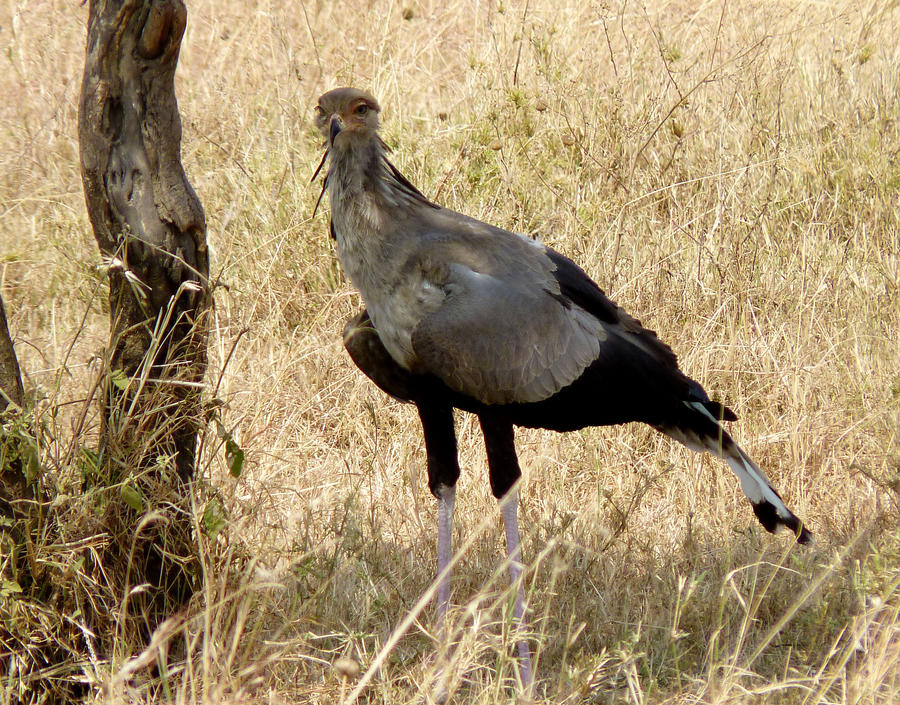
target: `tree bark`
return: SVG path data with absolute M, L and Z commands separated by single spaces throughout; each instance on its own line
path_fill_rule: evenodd
M 6 410 L 7 406 L 11 402 L 21 407 L 24 401 L 24 390 L 18 361 L 9 332 L 4 304 L 0 295 L 0 414 Z
M 194 590 L 199 573 L 189 498 L 183 485 L 194 473 L 198 431 L 202 422 L 201 390 L 206 367 L 206 321 L 210 300 L 204 211 L 182 168 L 180 156 L 182 130 L 174 89 L 174 76 L 187 14 L 182 0 L 91 0 L 78 124 L 83 185 L 89 219 L 109 273 L 110 336 L 101 421 L 101 440 L 97 475 L 85 482 L 106 490 L 102 529 L 113 537 L 105 554 L 99 557 L 113 593 L 126 594 L 136 585 L 146 586 L 122 604 L 121 615 L 135 618 L 119 628 L 138 629 L 145 638 L 171 613 L 183 606 Z
M 33 499 L 26 477 L 18 445 L 12 438 L 0 437 L 0 516 L 13 519 L 17 514 L 15 507 L 19 501 Z M 6 411 L 10 403 L 21 408 L 24 404 L 24 391 L 19 364 L 9 332 L 3 300 L 0 295 L 0 424 L 2 425 Z M 0 426 L 0 435 L 7 432 Z
M 206 314 L 209 305 L 206 230 L 204 211 L 184 172 L 180 161 L 181 123 L 174 91 L 174 75 L 187 14 L 181 0 L 90 0 L 87 47 L 79 114 L 79 136 L 83 183 L 90 222 L 109 271 L 111 332 L 102 437 L 104 460 L 142 466 L 170 458 L 182 480 L 191 476 L 195 462 L 196 438 L 201 416 L 199 389 L 206 369 Z

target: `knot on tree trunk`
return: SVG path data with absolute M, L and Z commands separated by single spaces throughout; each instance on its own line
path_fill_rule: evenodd
M 144 24 L 137 47 L 138 54 L 145 59 L 156 59 L 166 50 L 167 46 L 174 46 L 176 51 L 180 45 L 181 38 L 186 25 L 186 11 L 184 5 L 180 2 L 170 2 L 166 0 L 153 2 Z

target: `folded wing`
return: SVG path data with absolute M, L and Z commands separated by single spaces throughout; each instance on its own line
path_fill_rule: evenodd
M 412 345 L 419 369 L 439 377 L 452 389 L 487 404 L 527 403 L 544 400 L 576 380 L 597 357 L 606 334 L 602 322 L 561 295 L 555 281 L 549 277 L 545 280 L 536 275 L 515 279 L 498 272 L 481 272 L 459 262 L 448 265 L 433 284 L 441 288 L 446 296 L 440 307 L 422 319 L 412 334 Z

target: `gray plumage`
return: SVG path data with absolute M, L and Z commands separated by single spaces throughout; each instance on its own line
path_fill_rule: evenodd
M 318 100 L 316 124 L 327 141 L 329 166 L 323 187 L 331 203 L 331 230 L 342 266 L 364 300 L 366 309 L 345 326 L 344 343 L 353 360 L 380 388 L 399 399 L 416 404 L 424 431 L 430 489 L 439 501 L 438 561 L 440 574 L 449 561 L 452 514 L 459 471 L 452 408 L 477 413 L 485 439 L 492 492 L 502 500 L 511 578 L 518 583 L 521 572 L 514 486 L 520 475 L 514 444 L 513 425 L 547 428 L 559 431 L 636 421 L 647 423 L 690 448 L 720 455 L 737 475 L 758 519 L 769 532 L 787 526 L 802 544 L 812 540 L 810 532 L 786 506 L 761 469 L 734 442 L 720 423 L 737 418 L 724 404 L 710 400 L 700 384 L 683 374 L 671 349 L 618 306 L 571 260 L 531 239 L 434 205 L 393 166 L 378 132 L 380 107 L 371 95 L 350 87 L 329 91 Z M 521 682 L 530 683 L 533 674 L 527 641 L 519 641 Z M 446 613 L 450 591 L 446 577 L 438 589 L 438 616 Z M 517 621 L 524 616 L 523 592 L 519 586 L 515 612 Z
M 381 344 L 400 369 L 418 378 L 436 377 L 455 395 L 486 407 L 525 407 L 525 412 L 510 417 L 516 423 L 564 429 L 640 419 L 695 450 L 709 450 L 726 459 L 757 511 L 760 502 L 771 503 L 776 525 L 800 526 L 763 473 L 720 429 L 719 420 L 734 418 L 731 411 L 708 398 L 700 385 L 682 374 L 672 350 L 609 299 L 576 264 L 534 240 L 482 222 L 432 203 L 397 170 L 387 157 L 387 147 L 378 134 L 380 106 L 370 94 L 353 88 L 338 88 L 319 97 L 316 124 L 327 141 L 329 166 L 323 188 L 331 201 L 333 234 L 342 266 L 362 296 Z M 534 420 L 532 411 L 591 375 L 590 392 L 596 396 L 613 389 L 618 398 L 598 400 L 599 410 L 565 426 Z
M 368 108 L 365 116 L 346 115 L 346 123 L 330 146 L 330 164 L 325 187 L 332 205 L 332 229 L 342 267 L 363 297 L 377 332 L 392 357 L 409 372 L 436 374 L 451 388 L 487 404 L 542 401 L 576 380 L 599 355 L 609 324 L 564 299 L 554 274 L 556 267 L 543 244 L 434 205 L 411 186 L 387 160 L 385 145 L 377 135 L 378 106 L 372 97 L 352 89 L 337 89 L 320 100 L 320 127 L 327 138 L 330 129 L 325 120 L 356 99 Z

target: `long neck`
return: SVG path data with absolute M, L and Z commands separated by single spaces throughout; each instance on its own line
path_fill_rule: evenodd
M 436 208 L 386 160 L 384 145 L 375 133 L 348 134 L 332 149 L 326 185 L 331 205 L 332 228 L 342 266 L 369 306 L 379 308 L 379 298 L 390 288 L 395 269 L 403 262 L 399 255 L 410 245 L 409 239 L 415 236 L 407 224 L 417 208 Z
M 339 147 L 334 145 L 329 156 L 329 168 L 326 178 L 326 183 L 333 210 L 339 210 L 352 205 L 355 200 L 365 195 L 379 195 L 381 179 L 383 149 L 377 139 L 363 139 L 354 135 L 347 135 L 347 139 L 342 140 Z
M 385 145 L 375 132 L 350 135 L 332 150 L 326 182 L 332 209 L 332 217 L 337 231 L 360 226 L 362 219 L 368 226 L 381 229 L 384 218 L 396 218 L 409 209 L 422 206 L 435 207 L 387 159 Z

